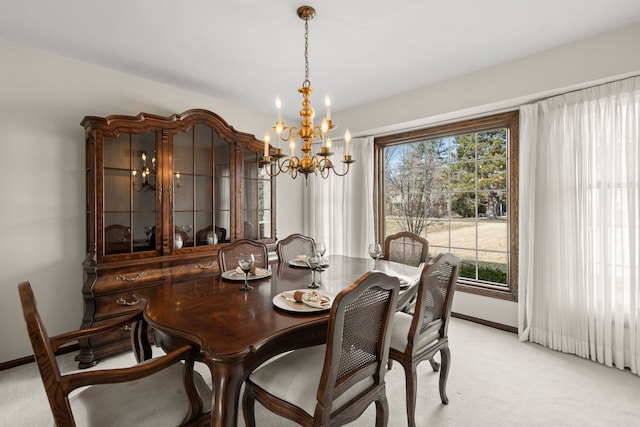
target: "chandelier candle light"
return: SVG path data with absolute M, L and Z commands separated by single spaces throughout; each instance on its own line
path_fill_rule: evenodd
M 141 157 L 142 162 L 142 166 L 140 170 L 141 174 L 141 183 L 138 184 L 136 179 L 139 171 L 136 169 L 131 170 L 133 178 L 132 183 L 135 192 L 139 192 L 141 191 L 146 192 L 151 191 L 155 191 L 156 189 L 155 183 L 151 183 L 148 178 L 152 175 L 156 176 L 155 175 L 156 171 L 156 159 L 155 154 L 151 160 L 152 167 L 150 169 L 147 164 L 147 156 L 146 152 L 142 152 Z
M 330 157 L 332 155 L 330 133 L 335 127 L 331 120 L 331 102 L 329 97 L 325 96 L 325 117 L 319 126 L 313 126 L 314 114 L 309 97 L 313 90 L 310 85 L 309 76 L 308 45 L 308 21 L 316 16 L 316 10 L 310 6 L 302 6 L 297 9 L 297 15 L 305 21 L 305 79 L 298 91 L 303 97 L 301 113 L 302 120 L 300 128 L 296 127 L 286 127 L 282 119 L 282 105 L 279 97 L 276 98 L 276 105 L 278 116 L 276 124 L 271 128 L 277 133 L 278 145 L 274 154 L 270 156 L 270 132 L 266 132 L 263 158 L 260 162 L 268 176 L 277 176 L 282 172 L 289 173 L 294 180 L 300 172 L 307 180 L 309 173 L 320 174 L 322 178 L 327 178 L 332 170 L 337 176 L 343 176 L 348 173 L 350 164 L 355 162 L 349 152 L 350 134 L 347 129 L 344 136 L 345 144 L 345 155 L 342 163 L 346 163 L 346 169 L 341 173 L 336 171 Z M 290 142 L 291 155 L 288 159 L 279 146 L 279 141 Z M 295 157 L 296 140 L 298 136 L 302 141 L 303 158 Z M 314 140 L 321 142 L 320 152 L 310 156 Z M 274 174 L 271 170 L 272 165 L 277 168 Z

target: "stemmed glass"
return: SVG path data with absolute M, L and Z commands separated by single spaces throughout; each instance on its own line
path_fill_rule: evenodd
M 147 241 L 151 240 L 150 239 L 150 234 L 152 230 L 153 229 L 149 226 L 145 226 L 144 229 L 144 233 L 145 233 L 147 237 Z
M 318 252 L 308 254 L 307 259 L 307 264 L 312 271 L 312 282 L 307 286 L 310 288 L 319 288 L 320 286 L 316 282 L 315 273 L 321 268 L 322 262 L 322 258 Z
M 382 249 L 380 244 L 378 243 L 372 243 L 374 244 L 370 244 L 368 248 L 368 252 L 370 256 L 374 261 L 374 269 L 378 268 L 377 267 L 377 259 L 381 257 L 382 253 Z
M 250 254 L 240 254 L 238 261 L 238 265 L 245 274 L 245 280 L 244 285 L 239 289 L 242 291 L 248 291 L 254 288 L 248 284 L 248 275 L 255 263 L 255 258 L 253 254 L 249 253 Z
M 316 250 L 319 254 L 321 258 L 321 264 L 323 264 L 324 263 L 323 261 L 324 255 L 326 252 L 326 246 L 323 242 L 319 242 L 315 244 Z M 321 265 L 319 271 L 324 271 L 324 269 Z

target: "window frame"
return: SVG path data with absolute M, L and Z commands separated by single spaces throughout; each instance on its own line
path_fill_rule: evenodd
M 374 141 L 374 198 L 376 235 L 380 241 L 384 236 L 384 177 L 384 149 L 390 146 L 413 142 L 419 139 L 435 139 L 488 130 L 503 127 L 508 129 L 508 191 L 509 195 L 508 206 L 509 228 L 508 283 L 506 288 L 500 288 L 465 278 L 458 280 L 456 290 L 478 295 L 518 302 L 518 246 L 519 237 L 518 226 L 519 168 L 519 114 L 517 110 L 465 120 L 377 137 Z

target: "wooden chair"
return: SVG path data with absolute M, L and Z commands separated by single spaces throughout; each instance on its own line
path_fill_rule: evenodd
M 131 251 L 131 233 L 129 227 L 119 224 L 112 224 L 105 227 L 104 237 L 105 245 L 105 254 L 111 254 L 126 253 Z
M 244 253 L 253 253 L 255 258 L 255 267 L 268 268 L 268 251 L 266 245 L 262 243 L 247 239 L 242 239 L 234 242 L 221 248 L 218 253 L 218 264 L 221 272 L 235 269 L 238 265 L 239 256 Z
M 434 371 L 440 369 L 439 390 L 442 403 L 447 405 L 446 386 L 450 364 L 450 351 L 448 345 L 448 325 L 451 313 L 452 302 L 459 270 L 460 260 L 449 253 L 438 255 L 431 264 L 425 266 L 421 275 L 415 307 L 413 315 L 403 312 L 397 312 L 394 317 L 391 338 L 389 357 L 389 369 L 393 360 L 397 361 L 404 367 L 406 382 L 406 400 L 408 427 L 415 427 L 415 411 L 417 387 L 417 365 L 424 360 L 429 360 Z M 441 368 L 432 358 L 440 351 Z
M 174 226 L 174 240 L 178 235 L 182 238 L 183 246 L 181 247 L 185 247 L 189 246 L 189 236 L 185 229 L 180 226 L 175 225 L 177 226 Z
M 214 230 L 218 243 L 224 243 L 226 239 L 226 229 L 218 226 L 213 227 L 209 226 L 197 231 L 196 236 L 196 242 L 198 246 L 204 245 L 208 244 L 207 239 L 208 233 Z
M 388 354 L 390 320 L 394 311 L 399 288 L 399 280 L 378 272 L 368 272 L 336 296 L 330 312 L 326 344 L 292 351 L 263 365 L 253 372 L 246 380 L 242 403 L 246 427 L 255 427 L 254 405 L 256 400 L 269 410 L 304 426 L 339 426 L 357 419 L 372 402 L 376 403 L 376 427 L 382 427 L 387 425 L 389 415 L 385 389 L 385 362 Z
M 387 236 L 385 239 L 382 259 L 398 262 L 409 265 L 418 266 L 426 261 L 428 253 L 428 241 L 414 233 L 403 231 L 401 232 Z
M 185 345 L 163 356 L 151 359 L 151 348 L 147 341 L 143 346 L 134 345 L 137 359 L 150 359 L 131 367 L 117 369 L 89 370 L 72 373 L 61 374 L 55 354 L 62 344 L 113 330 L 133 324 L 132 341 L 146 340 L 147 328 L 143 324 L 141 312 L 135 313 L 125 319 L 106 323 L 93 328 L 65 333 L 57 336 L 49 337 L 38 311 L 36 302 L 30 282 L 19 283 L 19 291 L 23 312 L 34 353 L 56 425 L 67 427 L 79 425 L 102 426 L 100 427 L 135 425 L 142 419 L 151 425 L 184 426 L 196 426 L 205 425 L 210 421 L 211 391 L 200 376 L 192 370 L 197 349 L 190 345 Z
M 280 263 L 288 262 L 290 260 L 294 259 L 299 255 L 306 255 L 315 252 L 315 243 L 313 238 L 305 236 L 301 234 L 292 234 L 282 240 L 278 241 L 276 248 L 277 255 Z

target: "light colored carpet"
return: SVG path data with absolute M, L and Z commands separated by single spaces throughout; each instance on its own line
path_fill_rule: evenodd
M 453 318 L 450 325 L 452 363 L 447 388 L 450 403 L 441 405 L 438 392 L 438 374 L 433 372 L 426 361 L 419 368 L 417 426 L 568 426 L 640 426 L 640 377 L 634 374 L 547 349 L 535 344 L 518 342 L 516 335 Z M 0 372 L 0 426 L 27 427 L 51 425 L 52 421 L 45 393 L 35 363 Z M 405 412 L 404 372 L 397 363 L 387 374 L 387 394 L 391 412 L 389 426 L 394 427 L 406 426 Z M 257 404 L 256 413 L 260 427 L 286 427 L 294 424 L 268 413 Z M 124 354 L 101 362 L 98 367 L 125 365 L 133 363 L 132 354 Z M 350 427 L 374 426 L 374 411 L 372 406 Z M 60 356 L 61 364 L 68 369 L 75 369 L 74 354 Z M 238 425 L 245 426 L 240 418 Z M 199 371 L 207 373 L 201 366 Z

